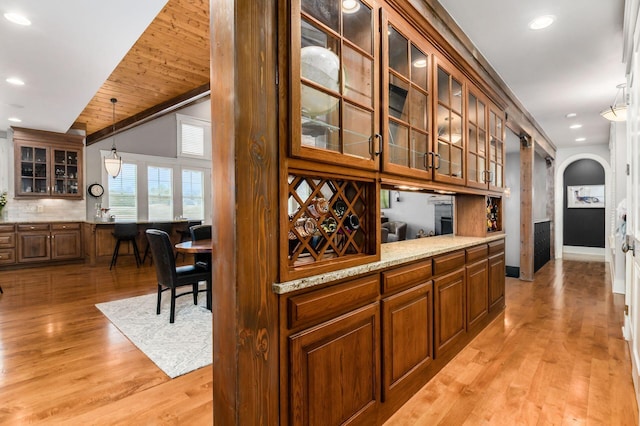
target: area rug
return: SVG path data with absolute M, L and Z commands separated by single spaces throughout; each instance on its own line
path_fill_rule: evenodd
M 162 299 L 161 314 L 156 316 L 156 294 L 152 294 L 103 303 L 96 304 L 97 308 L 137 347 L 171 378 L 179 376 L 212 363 L 212 314 L 206 307 L 206 296 L 202 292 L 198 298 L 198 306 L 194 305 L 192 296 L 186 295 L 176 299 L 175 324 L 169 324 L 170 304 L 170 294 L 164 293 Z

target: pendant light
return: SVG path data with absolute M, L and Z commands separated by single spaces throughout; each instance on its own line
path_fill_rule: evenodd
M 611 106 L 600 113 L 601 116 L 608 120 L 617 122 L 626 121 L 627 113 L 626 96 L 625 92 L 626 84 L 622 83 L 617 86 L 618 90 Z M 615 104 L 621 91 L 623 94 L 621 103 Z
M 116 98 L 111 98 L 111 102 L 113 106 L 113 127 L 112 131 L 113 137 L 112 147 L 110 156 L 104 158 L 104 162 L 105 168 L 108 174 L 114 178 L 118 176 L 121 170 L 122 162 L 122 158 L 117 154 L 115 142 L 115 125 L 116 121 L 115 110 Z

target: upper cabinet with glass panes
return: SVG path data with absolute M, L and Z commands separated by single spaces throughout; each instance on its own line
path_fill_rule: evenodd
M 292 2 L 291 101 L 292 134 L 291 155 L 319 161 L 368 169 L 377 169 L 382 142 L 378 129 L 378 84 L 376 80 L 378 65 L 377 11 L 374 2 L 366 0 L 301 0 Z
M 382 58 L 382 78 L 384 90 L 382 94 L 382 104 L 384 109 L 383 132 L 384 141 L 383 160 L 383 171 L 431 180 L 434 155 L 432 146 L 431 123 L 431 71 L 433 47 L 418 33 L 404 22 L 390 18 L 383 12 L 383 17 L 382 48 L 384 54 Z
M 464 107 L 464 81 L 461 72 L 442 58 L 436 57 L 436 93 L 435 130 L 437 139 L 434 143 L 435 160 L 434 165 L 434 180 L 447 183 L 465 184 L 465 161 L 464 157 L 466 136 L 463 130 L 465 117 Z

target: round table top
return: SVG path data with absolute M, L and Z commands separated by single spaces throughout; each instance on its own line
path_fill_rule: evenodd
M 208 239 L 207 240 L 187 241 L 176 244 L 175 247 L 178 252 L 189 253 L 212 253 L 212 240 Z

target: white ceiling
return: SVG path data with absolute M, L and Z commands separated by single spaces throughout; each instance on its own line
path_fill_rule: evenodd
M 624 66 L 622 62 L 624 0 L 546 0 L 524 1 L 502 0 L 463 1 L 457 0 L 438 0 L 444 7 L 538 123 L 554 144 L 559 148 L 608 143 L 609 122 L 598 114 L 611 105 L 616 95 L 618 84 L 625 82 Z M 550 14 L 556 17 L 554 25 L 536 32 L 528 28 L 528 23 L 537 16 Z M 581 123 L 583 128 L 571 130 L 569 124 Z M 568 119 L 564 116 L 571 111 L 578 114 L 576 118 Z M 577 137 L 586 137 L 585 142 L 575 142 Z
M 66 132 L 134 43 L 164 6 L 167 0 L 131 1 L 127 0 L 91 1 L 81 0 L 0 0 L 0 132 L 14 126 L 61 132 Z M 19 12 L 32 21 L 32 26 L 19 26 L 3 18 L 6 12 Z M 25 81 L 25 86 L 13 86 L 4 81 L 10 77 L 18 77 Z M 7 121 L 11 117 L 21 118 L 23 122 L 15 123 Z

